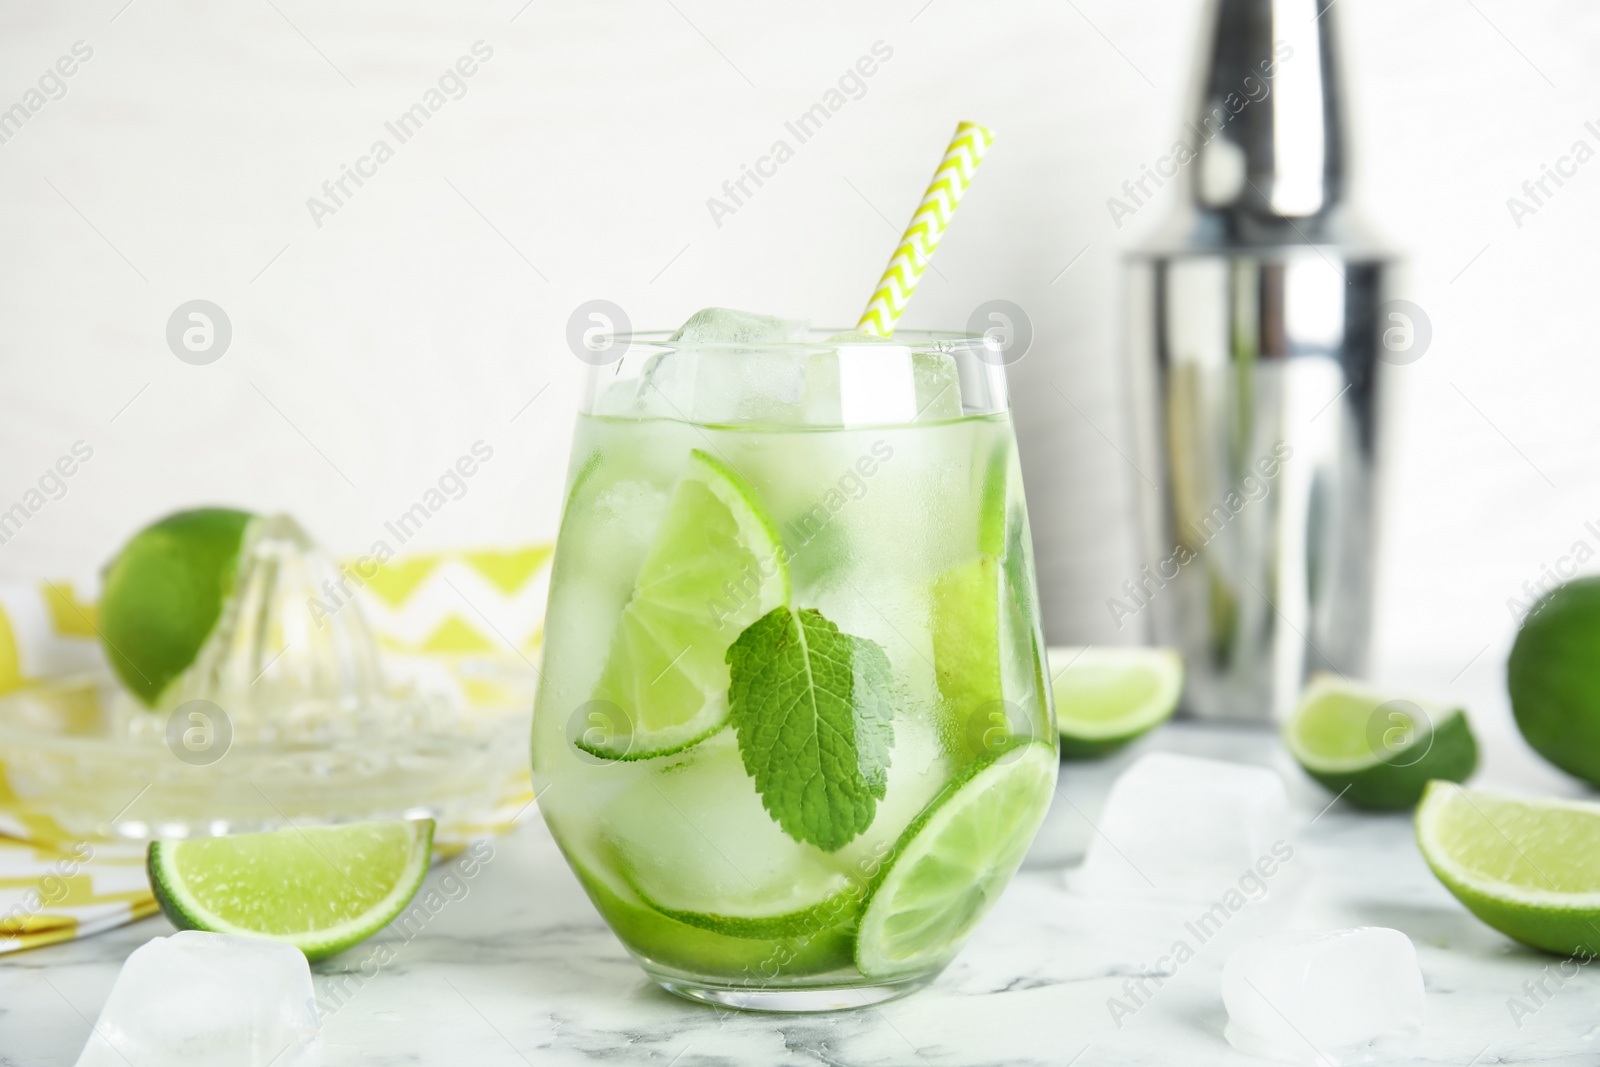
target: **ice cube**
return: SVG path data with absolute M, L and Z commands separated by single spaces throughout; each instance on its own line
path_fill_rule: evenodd
M 1114 781 L 1082 865 L 1069 873 L 1069 886 L 1078 893 L 1095 896 L 1147 896 L 1211 901 L 1234 891 L 1244 900 L 1258 900 L 1286 880 L 1282 868 L 1294 855 L 1286 789 L 1280 777 L 1269 769 L 1157 751 L 1139 758 Z
M 617 384 L 602 397 L 608 397 L 612 391 L 617 393 L 617 402 L 621 404 L 625 385 L 634 389 L 631 407 L 605 413 L 685 420 L 690 417 L 693 405 L 697 353 L 693 351 L 669 351 L 653 354 L 647 361 L 636 381 Z
M 809 355 L 802 347 L 772 349 L 703 349 L 690 352 L 695 362 L 695 379 L 692 409 L 695 421 L 712 424 L 796 425 L 803 422 Z
M 845 427 L 894 425 L 912 422 L 917 418 L 917 395 L 911 350 L 905 346 L 876 341 L 868 343 L 845 343 L 837 346 L 841 422 Z
M 661 765 L 620 791 L 600 816 L 601 836 L 615 852 L 626 880 L 652 904 L 663 910 L 742 918 L 768 918 L 800 910 L 852 887 L 838 860 L 811 844 L 798 842 L 783 831 L 767 811 L 741 758 L 733 729 L 726 729 L 689 749 L 681 758 L 654 761 Z
M 313 1067 L 320 1062 L 319 1023 L 307 959 L 297 948 L 266 940 L 192 931 L 152 939 L 128 956 L 78 1063 L 78 1067 L 123 1067 L 159 1064 L 163 1067 L 212 1067 L 219 1064 L 241 1067 Z
M 1224 1036 L 1240 1052 L 1268 1059 L 1329 1067 L 1358 1058 L 1363 1047 L 1376 1038 L 1417 1032 L 1421 1028 L 1424 996 L 1423 982 L 1412 941 L 1394 929 L 1365 927 L 1310 933 L 1279 934 L 1248 941 L 1230 956 L 1222 971 L 1222 996 L 1229 1016 Z
M 698 343 L 765 344 L 803 341 L 809 330 L 809 323 L 801 320 L 792 320 L 731 309 L 712 307 L 695 312 L 671 338 L 674 342 Z
M 941 746 L 938 730 L 928 719 L 915 715 L 896 719 L 884 799 L 878 802 L 871 825 L 835 854 L 853 875 L 871 879 L 889 855 L 904 830 L 951 779 L 950 765 Z
M 916 351 L 913 356 L 913 369 L 916 397 L 917 421 L 939 421 L 959 418 L 963 415 L 962 394 L 956 359 L 948 353 L 936 351 Z

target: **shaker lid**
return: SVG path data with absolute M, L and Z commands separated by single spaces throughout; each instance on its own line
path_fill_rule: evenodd
M 1184 209 L 1170 237 L 1194 248 L 1345 243 L 1346 129 L 1333 0 L 1211 0 L 1190 107 L 1169 156 L 1179 164 Z

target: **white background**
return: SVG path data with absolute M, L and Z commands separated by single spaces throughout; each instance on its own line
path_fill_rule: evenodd
M 764 5 L 717 0 L 313 4 L 306 0 L 7 2 L 0 9 L 0 109 L 81 39 L 95 55 L 0 151 L 0 510 L 13 504 L 79 438 L 95 455 L 0 553 L 0 580 L 92 571 L 135 526 L 173 507 L 210 501 L 294 512 L 334 550 L 360 553 L 478 439 L 496 455 L 413 544 L 511 544 L 552 537 L 582 367 L 564 345 L 566 319 L 579 302 L 603 296 L 626 308 L 636 327 L 672 326 L 702 304 L 748 307 L 840 325 L 853 322 L 958 117 L 983 121 L 1000 134 L 904 325 L 961 328 L 978 302 L 1002 296 L 1028 309 L 1037 341 L 1012 376 L 1049 636 L 1055 642 L 1121 641 L 1104 604 L 1132 572 L 1130 481 L 1117 354 L 1118 257 L 1159 219 L 1173 188 L 1119 231 L 1105 201 L 1173 141 L 1190 78 L 1200 2 L 910 0 Z M 1411 255 L 1411 297 L 1432 317 L 1433 348 L 1401 375 L 1380 605 L 1378 672 L 1438 690 L 1495 691 L 1514 627 L 1506 601 L 1600 524 L 1596 350 L 1592 335 L 1600 161 L 1591 162 L 1519 229 L 1504 201 L 1570 147 L 1600 115 L 1600 8 L 1576 2 L 1342 0 L 1362 197 L 1378 230 Z M 356 157 L 480 38 L 494 58 L 336 214 L 315 227 L 305 201 Z M 718 228 L 705 204 L 880 39 L 894 56 L 760 192 Z M 186 366 L 167 349 L 164 324 L 176 305 L 200 297 L 221 304 L 233 322 L 232 348 L 211 366 Z

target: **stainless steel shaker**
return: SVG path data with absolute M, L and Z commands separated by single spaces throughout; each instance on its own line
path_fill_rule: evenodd
M 1108 605 L 1120 626 L 1144 626 L 1146 637 L 1182 649 L 1188 670 L 1184 709 L 1200 718 L 1264 720 L 1287 713 L 1304 679 L 1322 669 L 1356 676 L 1365 669 L 1373 594 L 1377 474 L 1382 443 L 1378 417 L 1386 362 L 1403 362 L 1411 320 L 1393 309 L 1395 261 L 1362 237 L 1347 208 L 1346 133 L 1332 0 L 1213 0 L 1191 118 L 1170 150 L 1124 189 L 1125 201 L 1167 180 L 1181 184 L 1183 206 L 1157 240 L 1128 257 L 1130 386 L 1141 509 L 1142 570 Z

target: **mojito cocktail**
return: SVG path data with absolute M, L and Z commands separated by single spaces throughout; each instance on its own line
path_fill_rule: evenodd
M 805 1011 L 868 1004 L 927 983 L 953 956 L 1019 866 L 1052 796 L 1058 756 L 1043 662 L 1026 512 L 1002 374 L 979 337 L 914 335 L 710 344 L 631 337 L 619 364 L 597 367 L 575 438 L 568 492 L 554 563 L 533 743 L 534 779 L 547 824 L 602 915 L 652 978 L 683 995 L 744 1007 Z

